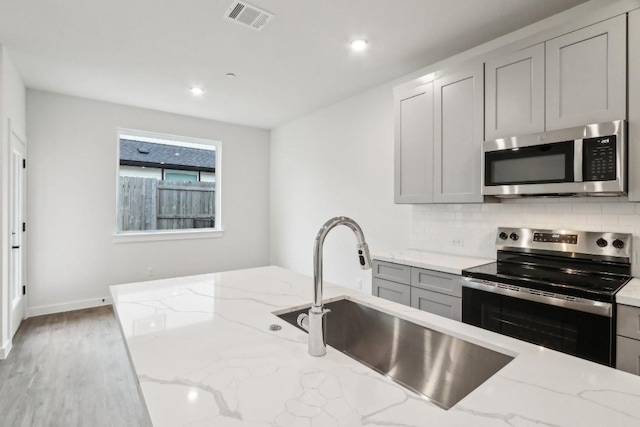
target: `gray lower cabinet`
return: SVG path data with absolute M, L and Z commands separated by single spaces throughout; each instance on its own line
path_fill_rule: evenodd
M 411 287 L 408 285 L 394 282 L 374 277 L 372 283 L 372 291 L 373 295 L 388 300 L 405 305 L 411 305 Z
M 617 336 L 617 353 L 616 368 L 623 371 L 631 373 L 636 375 L 640 375 L 640 341 L 621 336 Z
M 408 285 L 411 283 L 411 267 L 399 264 L 374 260 L 373 263 L 373 277 Z
M 640 308 L 624 305 L 618 305 L 617 310 L 617 333 L 616 368 L 633 374 L 640 375 Z
M 415 308 L 455 320 L 461 321 L 462 313 L 462 302 L 461 298 L 443 294 L 414 287 L 411 287 L 411 306 Z
M 449 295 L 460 298 L 461 296 L 461 283 L 459 275 L 441 272 L 433 270 L 412 267 L 411 270 L 411 285 L 420 288 L 442 294 Z
M 389 262 L 373 260 L 372 294 L 379 297 L 452 319 L 461 321 L 461 287 L 460 276 L 427 269 L 418 268 Z

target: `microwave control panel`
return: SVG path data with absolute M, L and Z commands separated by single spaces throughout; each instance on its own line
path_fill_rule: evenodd
M 616 180 L 617 176 L 616 160 L 617 156 L 616 149 L 616 135 L 601 137 L 583 139 L 583 181 L 603 181 Z

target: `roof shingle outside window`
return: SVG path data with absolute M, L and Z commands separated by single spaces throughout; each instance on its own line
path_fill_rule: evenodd
M 151 166 L 185 170 L 197 170 L 211 172 L 215 172 L 215 151 L 188 147 L 175 146 L 148 142 L 125 139 L 120 139 L 120 164 L 134 166 Z

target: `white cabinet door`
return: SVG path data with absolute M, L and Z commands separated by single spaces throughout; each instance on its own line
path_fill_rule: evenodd
M 616 17 L 564 35 L 546 42 L 546 130 L 552 130 L 626 118 L 626 15 Z
M 483 113 L 483 64 L 478 64 L 463 71 L 440 78 L 434 82 L 434 201 L 440 203 L 455 203 L 482 202 L 481 185 L 481 146 L 483 139 L 484 118 Z
M 395 94 L 395 172 L 394 195 L 395 203 L 433 203 L 433 82 Z
M 545 73 L 544 62 L 545 56 L 544 43 L 536 45 L 487 62 L 485 66 L 485 139 L 488 140 L 540 132 L 544 131 L 544 108 Z
M 628 18 L 628 38 L 629 42 L 628 51 L 628 58 L 629 62 L 628 77 L 629 110 L 628 137 L 629 165 L 628 170 L 629 176 L 628 188 L 630 201 L 640 201 L 640 8 L 629 13 Z

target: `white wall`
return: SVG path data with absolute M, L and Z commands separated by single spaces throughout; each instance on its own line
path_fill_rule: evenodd
M 12 62 L 9 55 L 4 47 L 0 46 L 0 108 L 2 120 L 0 124 L 1 139 L 0 156 L 0 258 L 0 358 L 4 357 L 3 353 L 9 349 L 11 337 L 9 331 L 9 267 L 9 238 L 10 234 L 9 225 L 9 135 L 8 122 L 11 121 L 11 129 L 21 135 L 25 135 L 26 112 L 25 103 L 25 87 L 20 76 Z
M 312 258 L 314 238 L 321 225 L 332 216 L 349 215 L 361 225 L 371 249 L 379 251 L 407 247 L 410 233 L 411 206 L 393 204 L 393 109 L 392 86 L 384 85 L 273 130 L 271 140 L 271 262 L 309 275 L 313 274 Z M 363 280 L 363 289 L 370 289 L 370 272 L 360 271 L 355 246 L 357 241 L 347 227 L 339 227 L 327 236 L 325 248 L 325 280 L 355 287 L 358 279 Z
M 157 278 L 262 266 L 268 264 L 269 210 L 269 132 L 264 130 L 37 91 L 29 89 L 27 96 L 29 150 L 28 171 L 28 306 L 30 315 L 98 304 L 108 294 L 108 285 L 151 279 L 147 275 L 148 268 L 153 267 Z M 222 213 L 224 237 L 191 240 L 115 243 L 113 239 L 115 224 L 117 127 L 222 141 Z

